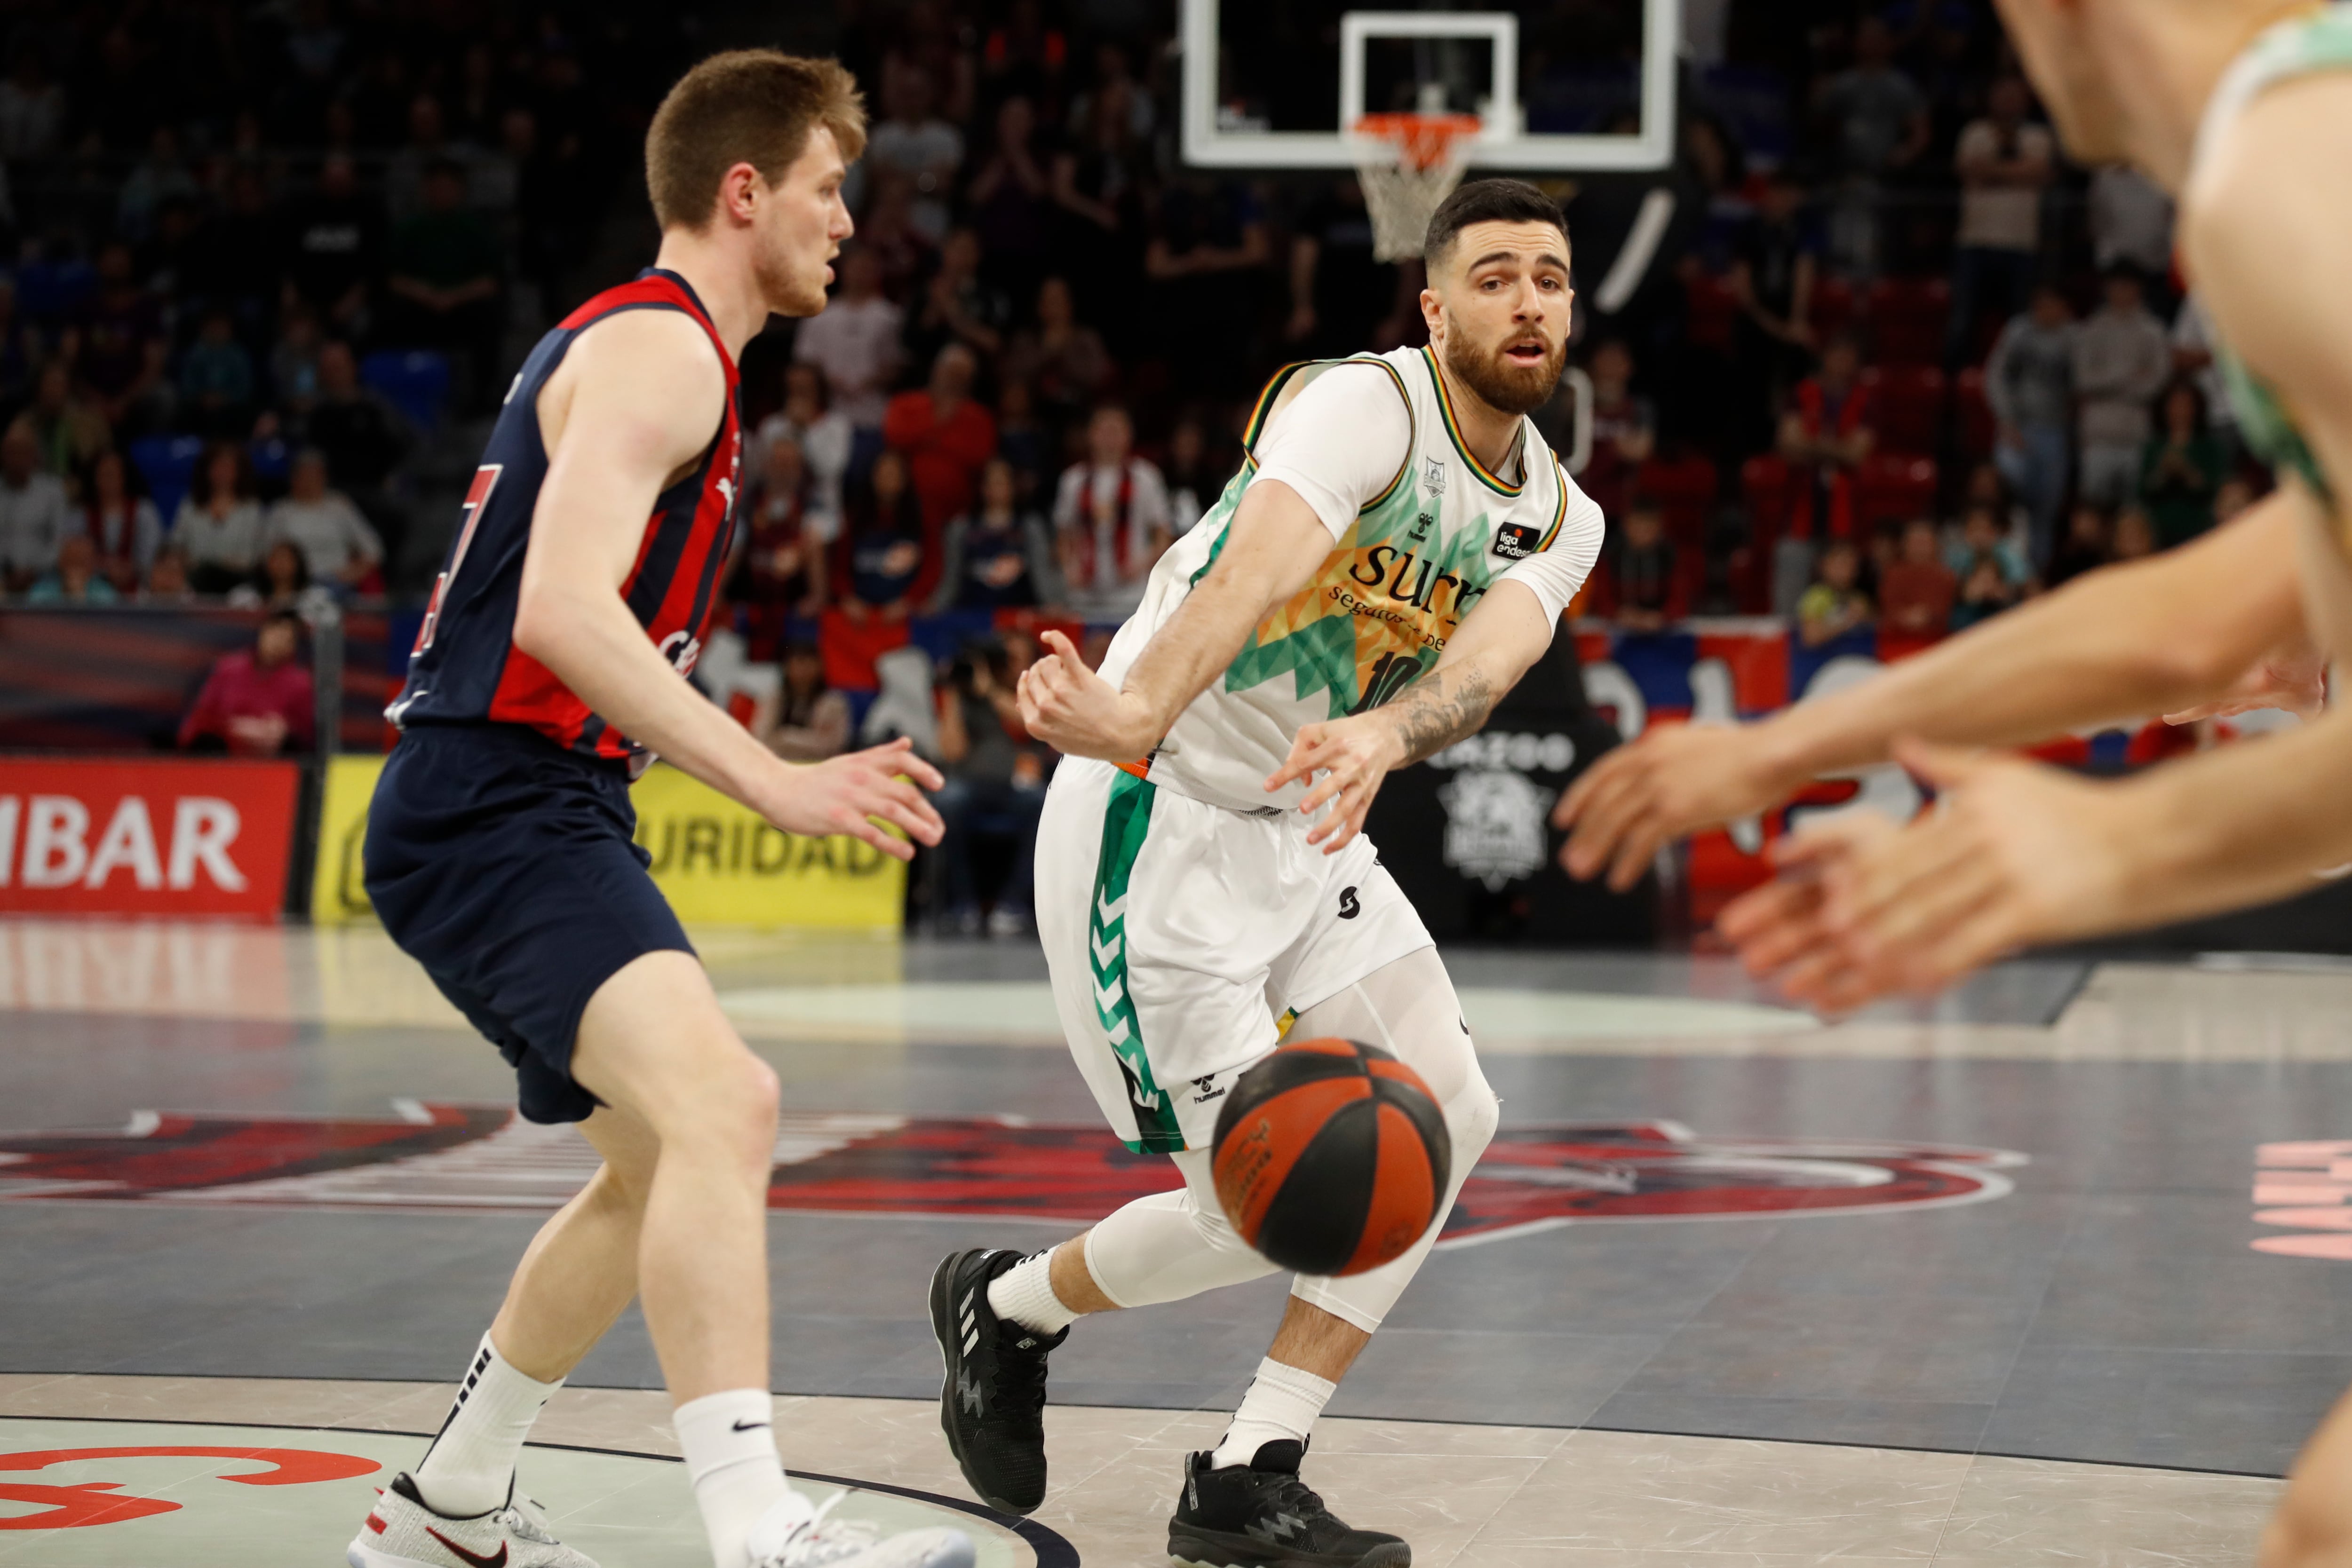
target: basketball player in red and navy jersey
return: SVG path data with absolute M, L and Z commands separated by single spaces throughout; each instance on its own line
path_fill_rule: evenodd
M 878 1538 L 872 1524 L 820 1511 L 785 1481 L 772 1431 L 764 1205 L 775 1132 L 778 1079 L 739 1039 L 633 841 L 628 779 L 655 752 L 795 834 L 853 833 L 903 859 L 912 849 L 880 823 L 936 844 L 941 824 L 919 789 L 940 780 L 901 743 L 805 767 L 784 764 L 688 685 L 730 532 L 740 462 L 735 356 L 772 314 L 815 315 L 850 222 L 838 188 L 865 136 L 855 83 L 836 64 L 749 50 L 705 59 L 672 89 L 647 132 L 647 178 L 663 236 L 656 267 L 585 304 L 541 340 L 516 379 L 487 447 L 392 716 L 403 730 L 370 808 L 365 885 L 389 932 L 517 1069 L 525 1117 L 578 1123 L 604 1164 L 533 1241 L 425 1460 L 387 1488 L 346 1553 L 353 1568 L 593 1568 L 515 1489 L 514 1462 L 540 1407 L 635 1297 L 641 1297 L 716 1568 L 970 1568 L 970 1539 L 942 1529 Z

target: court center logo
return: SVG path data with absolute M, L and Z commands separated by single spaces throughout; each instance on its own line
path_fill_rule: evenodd
M 524 1123 L 507 1109 L 403 1102 L 393 1118 L 249 1118 L 144 1113 L 121 1130 L 0 1134 L 0 1202 L 141 1202 L 443 1214 L 551 1211 L 580 1189 L 598 1158 L 572 1126 Z M 1440 1246 L 1471 1245 L 1573 1224 L 1822 1216 L 1971 1203 L 2005 1196 L 2027 1155 L 2001 1149 L 1901 1142 L 1709 1136 L 1658 1120 L 1566 1124 L 1502 1130 L 1464 1186 Z M 1083 1223 L 1171 1186 L 1163 1156 L 1129 1152 L 1107 1128 L 1034 1124 L 1016 1117 L 936 1118 L 835 1113 L 783 1116 L 768 1197 L 771 1209 L 890 1215 L 1007 1216 Z

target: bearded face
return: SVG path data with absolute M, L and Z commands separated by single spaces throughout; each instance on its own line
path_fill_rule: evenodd
M 1443 351 L 1447 371 L 1489 405 L 1505 413 L 1522 414 L 1534 411 L 1551 399 L 1564 368 L 1567 349 L 1565 321 L 1536 323 L 1507 322 L 1481 340 L 1458 317 L 1450 320 Z
M 1564 368 L 1571 304 L 1565 235 L 1551 224 L 1492 222 L 1471 225 L 1463 230 L 1440 265 L 1444 281 L 1432 291 L 1442 303 L 1441 356 L 1450 375 L 1497 412 L 1514 415 L 1529 413 L 1551 398 Z

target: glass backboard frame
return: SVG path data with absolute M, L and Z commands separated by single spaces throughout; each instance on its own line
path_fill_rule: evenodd
M 1517 118 L 1516 77 L 1502 80 L 1505 49 L 1517 65 L 1517 17 L 1509 13 L 1423 10 L 1351 11 L 1342 15 L 1341 118 L 1328 131 L 1239 130 L 1219 126 L 1216 63 L 1220 58 L 1220 0 L 1181 0 L 1182 151 L 1186 162 L 1204 168 L 1260 169 L 1355 168 L 1368 150 L 1364 140 L 1345 129 L 1353 120 L 1347 88 L 1354 82 L 1354 106 L 1361 106 L 1363 45 L 1375 37 L 1465 37 L 1487 41 L 1496 49 L 1496 99 Z M 1675 93 L 1680 0 L 1644 0 L 1639 131 L 1633 136 L 1526 132 L 1517 125 L 1490 125 L 1473 142 L 1469 161 L 1474 167 L 1525 172 L 1655 171 L 1673 162 L 1676 127 Z

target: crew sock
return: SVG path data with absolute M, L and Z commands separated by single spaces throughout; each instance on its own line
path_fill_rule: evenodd
M 989 1303 L 998 1316 L 1049 1336 L 1068 1326 L 1077 1316 L 1055 1293 L 1051 1281 L 1052 1249 L 1024 1260 L 992 1281 L 987 1291 Z
M 1226 1433 L 1211 1455 L 1211 1469 L 1250 1465 L 1262 1444 L 1285 1438 L 1306 1444 L 1315 1420 L 1336 1392 L 1336 1383 L 1268 1358 L 1263 1360 Z
M 677 1407 L 673 1419 L 717 1568 L 745 1568 L 748 1557 L 745 1542 L 754 1524 L 790 1490 L 773 1437 L 772 1395 L 765 1389 L 747 1388 L 708 1395 Z
M 562 1381 L 541 1382 L 522 1373 L 499 1355 L 489 1334 L 486 1333 L 446 1422 L 413 1477 L 428 1507 L 449 1518 L 473 1517 L 498 1509 L 509 1501 L 517 1458 L 538 1416 Z

